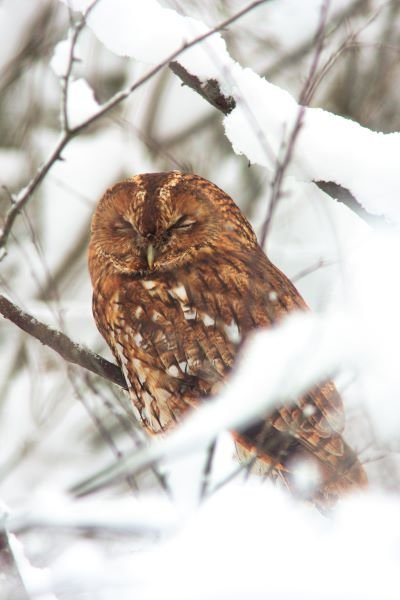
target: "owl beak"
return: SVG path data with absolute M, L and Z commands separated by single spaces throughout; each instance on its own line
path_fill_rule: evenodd
M 155 249 L 153 245 L 153 244 L 150 243 L 147 247 L 147 261 L 150 271 L 153 267 L 155 258 Z

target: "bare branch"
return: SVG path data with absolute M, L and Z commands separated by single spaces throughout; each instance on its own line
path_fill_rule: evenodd
M 116 384 L 125 389 L 127 389 L 126 383 L 121 371 L 118 366 L 112 363 L 95 353 L 74 342 L 65 334 L 39 321 L 30 314 L 25 312 L 14 304 L 3 295 L 0 295 L 0 312 L 4 317 L 12 322 L 28 334 L 37 339 L 44 345 L 49 347 L 59 354 L 66 361 L 84 368 Z

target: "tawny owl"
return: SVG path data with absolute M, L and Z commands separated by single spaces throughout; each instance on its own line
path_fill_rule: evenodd
M 286 276 L 271 263 L 258 244 L 252 228 L 231 198 L 214 184 L 198 176 L 174 171 L 139 175 L 116 184 L 104 193 L 93 216 L 89 254 L 89 265 L 93 288 L 93 312 L 97 324 L 125 375 L 137 417 L 149 433 L 164 432 L 174 426 L 188 410 L 216 392 L 234 364 L 239 345 L 251 330 L 272 325 L 290 311 L 307 309 L 299 293 Z M 292 458 L 304 454 L 312 456 L 321 468 L 323 481 L 319 491 L 322 496 L 334 496 L 342 491 L 366 483 L 366 476 L 355 454 L 341 437 L 343 426 L 343 410 L 341 400 L 332 382 L 325 382 L 297 401 L 279 409 L 265 420 L 244 431 L 233 433 L 241 455 L 256 454 L 258 461 L 285 474 Z M 265 364 L 265 378 L 269 374 Z

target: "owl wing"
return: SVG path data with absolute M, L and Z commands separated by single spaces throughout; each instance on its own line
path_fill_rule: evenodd
M 198 262 L 195 276 L 186 275 L 185 284 L 190 303 L 198 307 L 199 312 L 210 316 L 224 335 L 226 344 L 230 344 L 229 353 L 223 364 L 223 375 L 228 374 L 241 341 L 255 328 L 269 327 L 294 310 L 308 310 L 305 302 L 288 278 L 267 259 L 263 252 L 257 246 L 249 260 L 247 253 L 245 259 L 239 254 L 231 253 L 228 260 L 226 256 L 213 256 L 213 261 Z M 336 480 L 345 473 L 349 474 L 346 486 L 365 481 L 365 475 L 354 452 L 346 444 L 341 436 L 344 426 L 344 412 L 341 398 L 332 382 L 328 381 L 317 386 L 295 401 L 282 406 L 266 419 L 239 433 L 235 437 L 243 449 L 261 454 L 269 464 L 277 465 L 285 462 L 285 458 L 302 448 L 327 466 L 326 479 Z M 268 373 L 266 364 L 266 378 Z
M 295 401 L 278 409 L 275 415 L 271 416 L 271 423 L 278 431 L 289 432 L 305 446 L 325 460 L 331 456 L 342 456 L 344 451 L 344 444 L 341 434 L 344 428 L 344 413 L 342 400 L 333 382 L 327 381 L 317 386 Z M 281 319 L 293 310 L 307 310 L 307 306 L 296 288 L 285 275 L 270 262 L 262 252 L 257 249 L 252 268 L 254 287 L 255 304 L 260 306 L 259 314 L 259 320 L 261 326 L 271 325 Z M 264 316 L 260 315 L 263 305 L 265 308 Z
M 197 307 L 199 314 L 205 315 L 215 324 L 215 328 L 223 337 L 223 342 L 229 350 L 221 364 L 221 375 L 226 375 L 232 365 L 240 344 L 249 332 L 259 327 L 269 327 L 294 310 L 306 310 L 307 306 L 297 290 L 284 274 L 275 267 L 257 247 L 254 251 L 253 260 L 244 262 L 240 256 L 231 255 L 228 262 L 226 257 L 213 257 L 213 261 L 206 261 L 198 264 L 194 276 L 187 275 L 184 279 L 189 304 Z M 331 439 L 335 432 L 340 434 L 344 428 L 343 408 L 341 398 L 332 382 L 327 382 L 315 388 L 292 404 L 285 406 L 274 415 L 273 424 L 278 431 L 296 430 L 298 436 L 304 435 L 308 444 L 318 445 L 321 439 L 331 440 L 330 451 L 340 453 L 340 435 L 337 439 Z M 210 342 L 215 342 L 211 336 Z

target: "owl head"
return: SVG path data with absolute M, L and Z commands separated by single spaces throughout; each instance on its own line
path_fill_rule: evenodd
M 231 198 L 215 185 L 199 176 L 174 171 L 170 172 L 139 175 L 114 185 L 105 192 L 97 207 L 92 220 L 89 260 L 91 273 L 97 260 L 119 274 L 152 274 L 156 272 L 172 270 L 202 256 L 210 256 L 222 248 L 232 251 L 233 247 L 249 246 L 257 243 L 251 227 Z

